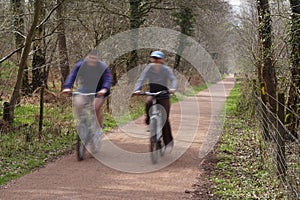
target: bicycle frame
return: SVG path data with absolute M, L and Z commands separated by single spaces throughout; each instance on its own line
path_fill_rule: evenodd
M 152 102 L 153 103 L 151 108 L 150 121 L 150 143 L 151 159 L 153 164 L 157 164 L 158 154 L 158 150 L 160 151 L 160 155 L 163 156 L 164 154 L 164 147 L 161 140 L 162 134 L 162 113 L 158 107 L 157 101 L 157 97 L 161 94 L 167 93 L 167 91 L 161 91 L 156 93 L 144 92 L 139 93 L 136 95 L 144 95 L 151 96 L 153 97 Z
M 73 92 L 73 95 L 79 95 L 85 98 L 82 106 L 82 109 L 80 113 L 80 116 L 78 116 L 79 122 L 80 123 L 84 123 L 84 125 L 87 125 L 87 122 L 89 126 L 87 127 L 89 131 L 90 132 L 86 134 L 90 134 L 91 131 L 96 129 L 96 120 L 95 114 L 93 110 L 93 100 L 95 96 L 96 93 L 87 93 Z
M 78 134 L 77 149 L 77 156 L 79 161 L 84 159 L 84 156 L 86 147 L 91 141 L 94 135 L 94 133 L 97 127 L 95 113 L 93 110 L 93 100 L 95 96 L 95 93 L 87 93 L 73 92 L 72 95 L 74 96 L 79 95 L 83 97 L 84 101 L 82 104 L 82 108 L 80 112 L 79 116 L 77 116 L 79 121 L 77 127 Z
M 151 133 L 156 133 L 156 137 L 157 141 L 161 138 L 162 134 L 162 125 L 161 112 L 158 108 L 158 106 L 157 101 L 155 96 L 154 95 L 152 102 L 153 102 L 151 115 L 150 116 L 150 121 L 156 120 L 156 127 L 150 127 L 152 128 L 156 128 L 156 130 L 152 131 L 149 132 Z M 151 137 L 153 136 L 152 134 Z

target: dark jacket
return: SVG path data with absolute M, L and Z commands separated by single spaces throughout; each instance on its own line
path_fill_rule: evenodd
M 71 89 L 73 87 L 75 80 L 79 83 L 79 87 L 78 90 L 79 92 L 88 93 L 99 92 L 100 90 L 105 88 L 108 91 L 105 96 L 108 96 L 110 93 L 111 81 L 112 83 L 111 75 L 110 71 L 107 65 L 103 62 L 99 61 L 96 66 L 89 66 L 84 60 L 80 60 L 80 61 L 76 63 L 73 69 L 67 78 L 64 84 L 64 89 L 69 88 Z

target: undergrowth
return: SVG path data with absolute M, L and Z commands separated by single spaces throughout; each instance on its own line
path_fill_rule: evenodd
M 216 158 L 217 160 L 216 169 L 213 178 L 213 192 L 216 199 L 283 199 L 283 195 L 279 188 L 279 183 L 268 171 L 265 167 L 263 157 L 261 154 L 260 147 L 261 136 L 258 127 L 258 123 L 245 107 L 241 109 L 238 105 L 242 105 L 245 99 L 241 97 L 241 84 L 237 83 L 227 100 L 226 105 L 226 118 L 223 133 L 217 148 Z

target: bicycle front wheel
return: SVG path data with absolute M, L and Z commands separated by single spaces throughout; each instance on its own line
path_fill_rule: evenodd
M 77 160 L 80 161 L 84 160 L 84 158 L 86 150 L 84 142 L 82 140 L 78 134 L 77 136 L 77 141 L 76 148 L 77 156 Z
M 157 124 L 156 120 L 152 119 L 150 122 L 150 134 L 151 132 L 150 141 L 150 148 L 151 160 L 153 164 L 156 164 L 157 163 L 158 155 L 158 145 L 156 136 Z
M 80 123 L 77 128 L 77 133 L 78 131 L 77 138 L 76 150 L 77 154 L 77 160 L 80 161 L 84 160 L 85 157 L 86 147 L 88 139 L 88 127 L 87 129 L 85 118 L 81 119 Z

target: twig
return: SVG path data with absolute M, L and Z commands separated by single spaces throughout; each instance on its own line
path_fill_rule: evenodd
M 51 9 L 51 10 L 48 14 L 36 28 L 39 28 L 48 21 L 51 16 L 56 9 L 60 6 L 61 6 L 62 3 L 57 4 L 54 8 Z
M 16 49 L 10 53 L 6 56 L 4 57 L 0 60 L 0 64 L 11 57 L 13 55 L 25 47 L 24 46 L 23 44 L 22 46 Z M 42 37 L 33 39 L 32 41 L 38 41 L 50 36 L 55 33 L 57 32 L 55 32 L 58 26 L 56 26 L 51 32 L 47 34 Z
M 11 57 L 13 55 L 17 52 L 21 50 L 24 46 L 22 46 L 18 48 L 13 51 L 6 56 L 4 57 L 0 60 L 0 64 Z

